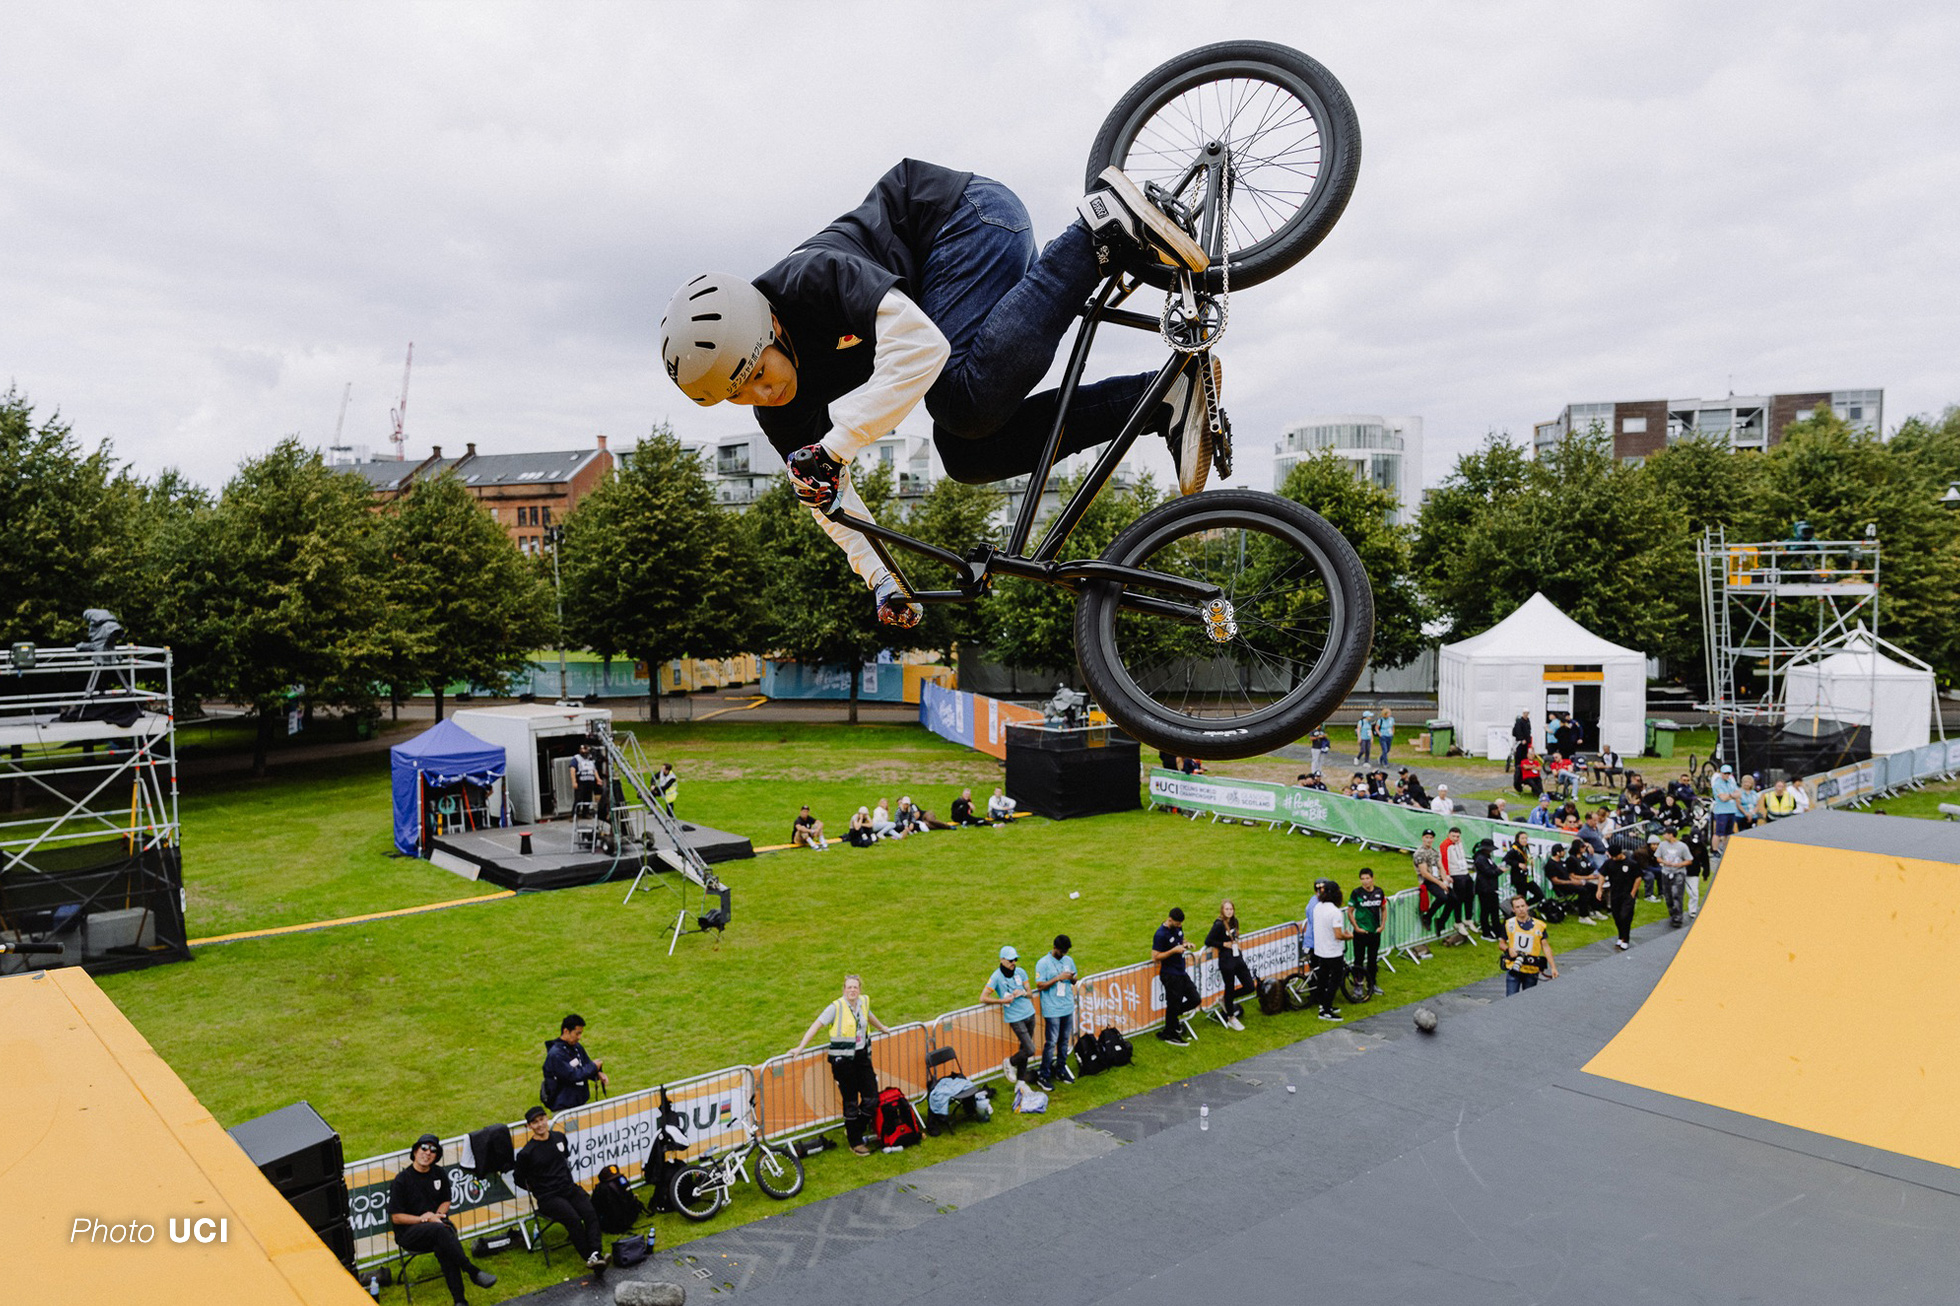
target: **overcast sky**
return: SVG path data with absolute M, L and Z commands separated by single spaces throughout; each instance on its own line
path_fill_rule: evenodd
M 1429 482 L 1493 428 L 1523 436 L 1567 402 L 1882 386 L 1888 424 L 1959 401 L 1960 6 L 1917 4 L 1264 3 L 883 4 L 13 4 L 0 15 L 0 377 L 149 473 L 174 465 L 210 485 L 287 433 L 329 444 L 347 382 L 346 439 L 385 451 L 407 343 L 416 345 L 407 421 L 409 454 L 580 447 L 598 433 L 629 441 L 664 419 L 691 440 L 746 432 L 746 412 L 688 404 L 657 366 L 654 326 L 676 283 L 701 267 L 757 272 L 858 199 L 885 166 L 907 154 L 999 177 L 1025 197 L 1044 241 L 1071 215 L 1089 142 L 1114 99 L 1163 58 L 1209 40 L 1251 36 L 1295 45 L 1327 63 L 1355 98 L 1366 148 L 1354 202 L 1322 248 L 1285 276 L 1233 299 L 1226 396 L 1252 483 L 1268 481 L 1271 444 L 1288 421 L 1329 412 L 1412 413 L 1426 420 Z M 1147 366 L 1140 339 L 1092 367 Z

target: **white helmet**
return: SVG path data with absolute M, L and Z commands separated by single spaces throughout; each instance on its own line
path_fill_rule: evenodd
M 667 373 L 687 396 L 705 407 L 728 399 L 746 383 L 764 351 L 775 339 L 772 310 L 768 300 L 747 281 L 731 274 L 704 273 L 686 282 L 674 295 L 660 324 L 660 349 Z

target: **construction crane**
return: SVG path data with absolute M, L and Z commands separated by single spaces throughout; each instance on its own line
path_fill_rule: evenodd
M 345 386 L 337 420 L 335 435 L 329 450 L 330 458 L 337 459 L 343 455 L 351 454 L 351 449 L 342 443 L 345 417 L 351 395 L 352 384 L 350 380 Z
M 413 345 L 411 341 L 408 346 L 401 396 L 398 406 L 391 410 L 392 430 L 390 438 L 398 461 L 405 460 L 405 443 L 404 424 L 407 404 L 410 373 L 412 366 Z

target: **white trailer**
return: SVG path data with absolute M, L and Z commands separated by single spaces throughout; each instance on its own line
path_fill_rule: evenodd
M 450 714 L 453 721 L 481 739 L 505 748 L 507 769 L 505 777 L 513 820 L 524 823 L 571 816 L 574 790 L 570 764 L 580 745 L 591 739 L 596 723 L 611 723 L 610 710 L 573 705 L 517 704 L 509 706 L 459 709 Z M 604 757 L 604 749 L 593 739 L 595 756 Z M 496 811 L 500 795 L 493 791 L 490 806 Z

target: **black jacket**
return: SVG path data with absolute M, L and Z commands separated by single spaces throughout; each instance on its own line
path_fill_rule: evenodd
M 596 1079 L 600 1072 L 583 1046 L 566 1043 L 561 1037 L 546 1041 L 541 1098 L 542 1104 L 554 1112 L 582 1105 L 589 1100 L 590 1092 L 586 1081 Z
M 544 1140 L 533 1139 L 516 1153 L 514 1171 L 518 1183 L 534 1195 L 541 1198 L 565 1192 L 576 1185 L 569 1164 L 569 1144 L 563 1131 L 551 1130 Z

